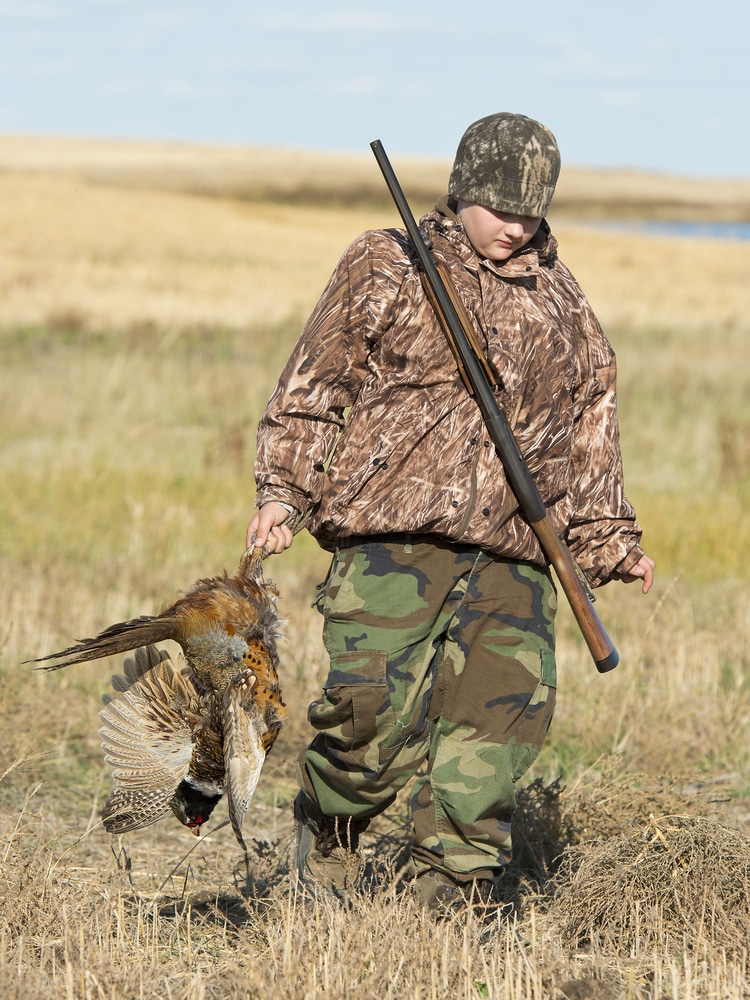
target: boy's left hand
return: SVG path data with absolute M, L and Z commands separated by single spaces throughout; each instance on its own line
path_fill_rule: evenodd
M 639 579 L 643 581 L 642 586 L 642 593 L 645 594 L 649 591 L 654 581 L 655 569 L 655 562 L 644 554 L 631 568 L 628 574 L 621 578 L 624 583 L 631 583 Z

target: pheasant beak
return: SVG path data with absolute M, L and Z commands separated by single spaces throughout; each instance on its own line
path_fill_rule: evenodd
M 196 820 L 192 821 L 187 824 L 189 829 L 194 833 L 196 837 L 200 837 L 201 833 L 201 827 L 204 821 L 201 817 Z

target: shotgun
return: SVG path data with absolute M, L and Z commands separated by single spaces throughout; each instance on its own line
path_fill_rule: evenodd
M 503 464 L 509 483 L 547 558 L 554 569 L 599 672 L 604 673 L 617 667 L 619 655 L 593 606 L 593 597 L 572 555 L 549 521 L 546 509 L 505 416 L 493 392 L 498 382 L 481 349 L 477 334 L 445 265 L 432 259 L 428 246 L 419 229 L 380 140 L 374 140 L 370 145 L 419 259 L 425 289 L 456 358 L 460 375 L 479 408 L 491 439 Z

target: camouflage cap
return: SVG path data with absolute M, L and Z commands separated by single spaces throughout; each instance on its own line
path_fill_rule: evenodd
M 548 211 L 560 170 L 560 154 L 555 137 L 544 125 L 523 115 L 503 112 L 482 118 L 468 127 L 459 144 L 449 182 L 449 193 L 456 198 L 485 205 L 498 211 L 525 216 L 542 217 Z

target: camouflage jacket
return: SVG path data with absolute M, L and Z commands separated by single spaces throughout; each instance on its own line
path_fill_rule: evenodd
M 407 235 L 398 230 L 364 232 L 345 252 L 304 329 L 259 424 L 256 467 L 257 505 L 273 500 L 289 504 L 309 517 L 308 528 L 325 548 L 342 538 L 394 532 L 428 533 L 450 541 L 474 544 L 504 557 L 544 564 L 545 560 L 536 537 L 521 514 L 476 406 L 459 378 L 453 356 L 424 293 Z M 452 211 L 438 208 L 420 221 L 437 255 L 444 258 L 502 383 L 496 393 L 556 529 L 564 537 L 592 586 L 626 573 L 642 554 L 634 511 L 624 494 L 616 408 L 614 354 L 577 282 L 557 257 L 557 244 L 545 221 L 531 243 L 502 264 L 478 257 Z

